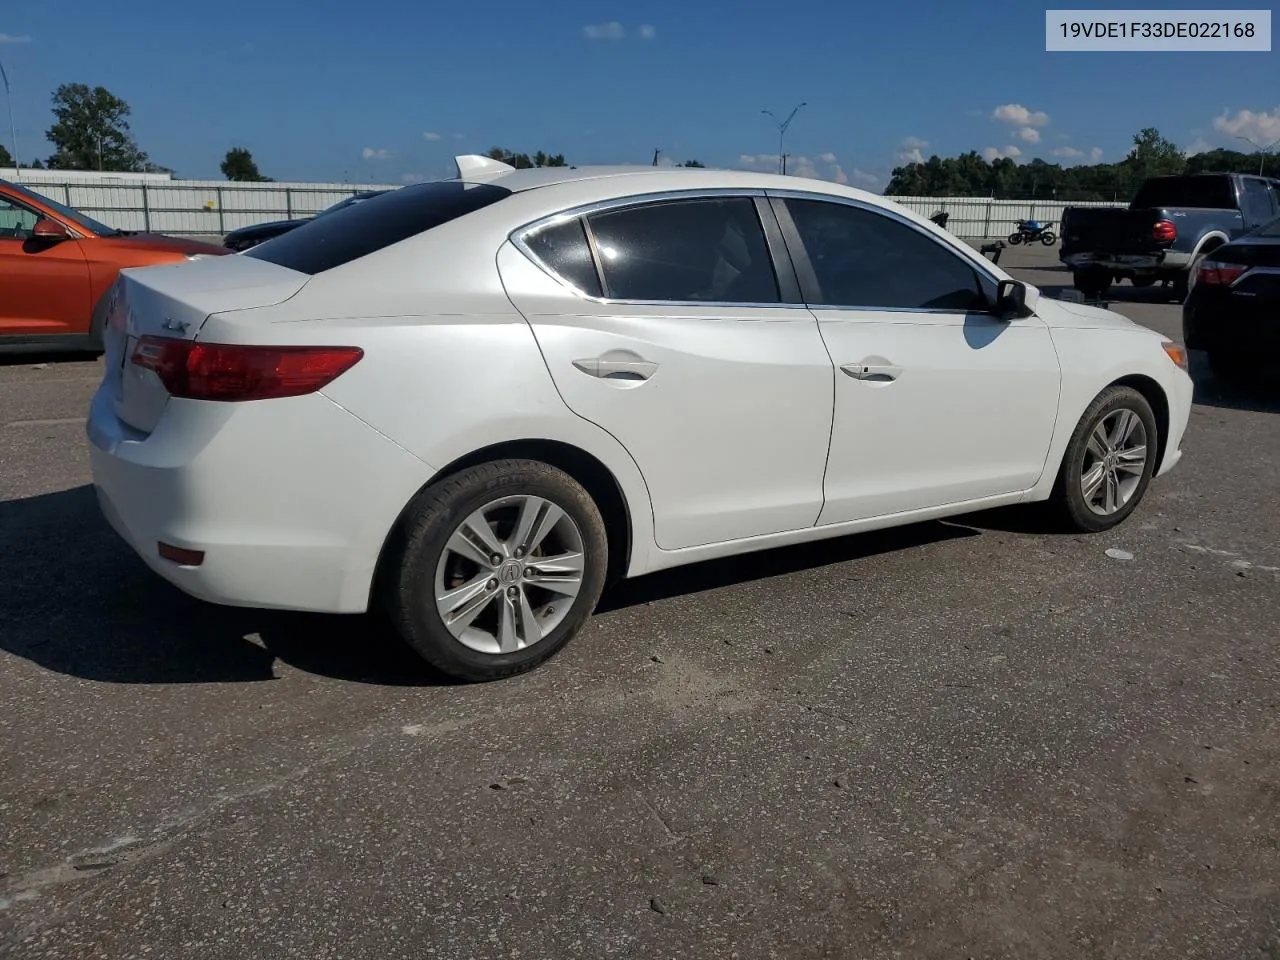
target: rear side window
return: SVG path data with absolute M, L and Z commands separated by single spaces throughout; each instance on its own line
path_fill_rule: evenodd
M 596 297 L 603 297 L 600 280 L 581 219 L 576 218 L 571 220 L 544 228 L 525 240 L 527 247 L 546 267 L 584 293 Z
M 757 304 L 780 303 L 779 290 L 770 254 L 752 198 L 709 198 L 652 203 L 603 212 L 587 217 L 599 255 L 607 298 L 628 300 Z
M 314 275 L 352 261 L 492 204 L 510 195 L 511 191 L 495 185 L 442 181 L 407 186 L 333 212 L 251 249 L 243 254 L 300 272 Z
M 1154 178 L 1147 181 L 1140 187 L 1131 204 L 1131 208 L 1172 207 L 1214 209 L 1234 209 L 1237 205 L 1230 177 L 1223 175 L 1195 175 L 1189 176 Z

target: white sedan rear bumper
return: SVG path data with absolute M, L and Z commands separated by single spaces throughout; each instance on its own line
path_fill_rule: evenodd
M 154 433 L 138 434 L 117 418 L 108 387 L 94 397 L 87 426 L 94 484 L 106 519 L 154 571 L 190 595 L 219 604 L 336 613 L 358 613 L 367 609 L 373 574 L 385 539 L 403 508 L 435 471 L 321 394 L 245 403 L 223 403 L 170 399 Z M 159 555 L 159 543 L 205 553 L 199 566 L 181 565 Z

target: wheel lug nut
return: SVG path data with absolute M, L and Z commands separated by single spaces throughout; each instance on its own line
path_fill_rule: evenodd
M 532 578 L 535 572 L 533 567 L 526 567 L 524 571 L 524 576 L 527 578 Z
M 499 585 L 497 579 L 491 579 L 488 583 L 488 589 L 493 590 L 497 589 Z
M 522 548 L 515 550 L 515 558 L 523 558 L 525 552 Z
M 508 588 L 507 593 L 510 598 L 514 598 L 517 597 L 519 592 L 517 587 L 512 587 Z
M 500 564 L 502 559 L 498 554 L 493 554 L 490 559 L 492 564 L 496 566 Z

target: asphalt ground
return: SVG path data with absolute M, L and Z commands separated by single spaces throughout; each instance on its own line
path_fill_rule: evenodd
M 1280 414 L 1277 391 L 1236 392 L 1217 385 L 1196 356 L 1197 399 L 1180 464 L 1120 529 L 1096 537 L 1052 534 L 1029 511 L 1001 511 L 669 571 L 622 585 L 562 655 L 531 675 L 481 687 L 450 685 L 429 673 L 373 620 L 220 609 L 188 599 L 148 572 L 101 520 L 90 487 L 83 418 L 101 368 L 96 360 L 18 357 L 0 364 L 0 956 L 20 957 L 729 958 L 1280 958 Z M 1177 338 L 1179 310 L 1160 293 L 1117 287 L 1114 309 Z M 1050 292 L 1067 282 L 1048 249 L 1007 251 L 1001 263 Z

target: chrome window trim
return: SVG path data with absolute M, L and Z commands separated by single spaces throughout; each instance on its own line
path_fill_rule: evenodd
M 794 189 L 769 189 L 764 192 L 769 198 L 807 200 L 840 204 L 887 217 L 913 230 L 942 249 L 970 265 L 975 272 L 997 289 L 1001 280 L 991 273 L 985 259 L 963 247 L 940 239 L 921 226 L 895 210 L 857 199 L 819 192 Z M 982 311 L 947 308 L 922 308 L 832 304 L 805 304 L 812 311 L 835 311 L 950 315 L 954 316 L 987 315 Z
M 582 290 L 543 262 L 528 246 L 527 240 L 541 230 L 582 217 L 584 230 L 595 259 L 594 236 L 585 218 L 597 213 L 672 201 L 714 199 L 735 199 L 752 200 L 767 196 L 764 188 L 692 188 L 686 190 L 664 191 L 613 198 L 577 205 L 527 223 L 509 232 L 507 239 L 541 271 L 582 300 L 603 305 L 693 308 L 708 308 L 722 311 L 742 309 L 808 309 L 803 302 L 784 302 L 776 264 L 771 264 L 779 291 L 779 301 L 763 303 L 751 303 L 727 301 L 700 301 L 650 300 L 597 297 Z M 769 250 L 764 226 L 761 222 L 760 227 L 765 246 Z M 601 276 L 602 291 L 608 286 Z

